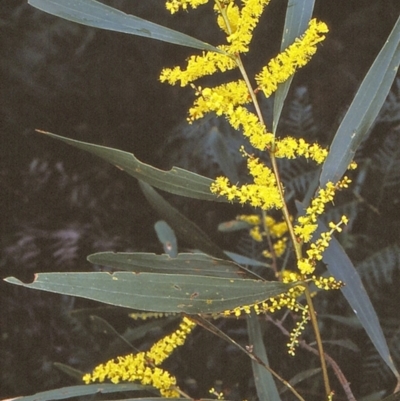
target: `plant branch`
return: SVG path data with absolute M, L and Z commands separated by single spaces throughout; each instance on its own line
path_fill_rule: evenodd
M 199 315 L 195 316 L 190 316 L 191 319 L 204 328 L 214 334 L 231 344 L 235 346 L 243 352 L 248 356 L 254 361 L 258 363 L 271 373 L 271 374 L 285 386 L 297 397 L 299 401 L 305 401 L 303 397 L 299 394 L 289 382 L 284 379 L 273 370 L 267 365 L 259 358 L 249 350 L 243 347 L 223 332 L 217 327 L 206 319 Z
M 346 395 L 348 401 L 356 401 L 356 399 L 352 392 L 351 387 L 350 389 L 350 384 L 339 366 L 335 360 L 324 351 L 324 356 L 327 362 L 334 372 Z M 290 334 L 282 324 L 282 321 L 272 319 L 272 316 L 266 315 L 267 320 L 273 323 L 277 327 L 278 327 L 283 334 L 289 338 Z M 304 340 L 299 340 L 299 346 L 314 354 L 318 356 L 319 354 L 318 350 L 311 346 Z

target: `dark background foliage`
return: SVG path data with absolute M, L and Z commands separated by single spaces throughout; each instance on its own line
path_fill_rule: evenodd
M 191 158 L 197 135 L 187 136 L 184 121 L 192 90 L 162 85 L 157 80 L 161 67 L 179 64 L 192 50 L 131 36 L 92 29 L 49 16 L 30 7 L 21 0 L 1 0 L 0 15 L 0 175 L 1 197 L 0 278 L 12 275 L 27 280 L 40 271 L 88 271 L 101 268 L 86 263 L 86 255 L 100 250 L 162 252 L 151 227 L 157 218 L 147 205 L 134 180 L 91 156 L 35 133 L 35 128 L 132 152 L 143 161 L 166 167 L 192 160 L 191 168 L 213 176 L 217 171 L 203 171 L 201 157 Z M 95 330 L 88 320 L 71 316 L 72 309 L 95 306 L 89 302 L 15 287 L 1 282 L 0 287 L 0 397 L 10 397 L 76 383 L 53 366 L 54 361 L 84 370 L 103 360 L 111 339 Z M 321 0 L 316 3 L 316 15 L 328 23 L 331 32 L 310 65 L 296 76 L 290 98 L 292 107 L 302 110 L 299 121 L 294 121 L 294 111 L 287 114 L 283 127 L 293 134 L 308 134 L 329 145 L 339 121 L 367 70 L 383 44 L 400 11 L 398 0 L 360 0 L 328 2 Z M 367 171 L 371 184 L 362 187 L 367 206 L 360 210 L 347 248 L 356 263 L 373 253 L 399 241 L 399 187 L 396 175 L 387 186 L 382 186 L 381 176 L 390 177 L 388 162 L 398 163 L 398 124 L 400 85 L 393 93 L 392 118 L 383 116 L 362 151 L 361 160 L 377 166 Z M 253 396 L 249 362 L 230 347 L 206 333 L 195 332 L 185 351 L 180 351 L 170 365 L 194 396 L 204 396 L 215 380 L 222 380 L 231 398 Z M 123 10 L 213 43 L 221 39 L 207 7 L 188 14 L 168 15 L 161 0 L 114 0 L 107 3 Z M 323 331 L 332 338 L 351 338 L 362 350 L 357 354 L 342 350 L 335 354 L 351 378 L 359 395 L 390 388 L 389 374 L 371 375 L 369 371 L 378 371 L 379 362 L 371 351 L 367 370 L 360 354 L 370 352 L 362 332 L 323 320 Z M 274 0 L 266 11 L 265 22 L 257 30 L 254 46 L 257 51 L 246 59 L 250 72 L 254 72 L 278 51 L 286 3 Z M 374 300 L 382 316 L 388 315 L 387 332 L 394 344 L 400 323 L 393 307 L 399 296 L 386 290 L 398 279 L 399 264 L 395 253 L 382 259 L 393 266 L 385 279 L 385 297 Z M 224 246 L 229 239 L 215 232 L 218 222 L 235 215 L 235 210 L 222 213 L 211 205 L 190 208 L 190 202 L 179 206 Z M 285 343 L 275 334 L 271 358 L 279 370 L 294 375 L 297 371 L 286 362 L 279 362 Z M 126 313 L 113 311 L 104 314 L 121 333 L 139 325 L 126 318 Z M 319 306 L 328 313 L 346 314 L 345 304 L 333 295 L 321 299 Z M 239 341 L 247 343 L 241 322 L 219 323 Z M 162 334 L 162 329 L 153 331 L 139 345 L 143 347 Z M 300 353 L 304 369 L 310 361 L 310 355 Z M 223 123 L 211 119 L 211 124 L 223 131 Z M 197 153 L 204 154 L 200 143 Z

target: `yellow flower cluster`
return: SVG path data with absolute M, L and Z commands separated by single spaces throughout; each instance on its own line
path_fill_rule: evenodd
M 328 28 L 326 24 L 322 22 L 318 22 L 315 18 L 309 22 L 308 28 L 302 37 L 298 39 L 283 52 L 269 62 L 256 77 L 256 82 L 267 98 L 276 91 L 278 84 L 284 82 L 295 73 L 296 69 L 300 68 L 306 65 L 311 57 L 316 51 L 316 45 L 325 39 L 324 34 L 328 32 Z
M 188 6 L 190 6 L 194 9 L 201 5 L 205 4 L 209 1 L 207 0 L 167 0 L 166 5 L 167 10 L 171 12 L 171 14 L 173 14 L 179 11 L 180 9 L 187 10 Z
M 328 182 L 325 189 L 320 189 L 316 197 L 312 200 L 311 204 L 307 209 L 305 215 L 298 218 L 298 224 L 294 227 L 294 231 L 300 240 L 306 243 L 310 241 L 317 227 L 317 217 L 321 215 L 324 212 L 326 203 L 333 201 L 336 191 L 347 187 L 351 181 L 346 175 L 344 178 L 335 185 L 330 182 Z
M 274 218 L 268 215 L 264 218 L 264 223 L 259 215 L 241 215 L 236 217 L 236 220 L 244 221 L 253 226 L 249 231 L 250 236 L 257 242 L 262 242 L 267 233 L 273 241 L 273 247 L 275 255 L 279 257 L 285 252 L 286 248 L 287 238 L 282 238 L 288 231 L 287 225 L 285 221 L 280 222 L 276 222 Z M 267 258 L 271 258 L 272 254 L 268 251 L 264 251 L 263 256 Z
M 196 325 L 193 321 L 188 318 L 184 317 L 178 329 L 170 335 L 163 338 L 154 344 L 146 354 L 147 358 L 156 366 L 160 365 L 163 361 L 171 355 L 175 348 L 184 344 L 188 334 L 190 334 Z
M 232 310 L 227 310 L 223 312 L 223 316 L 229 317 L 230 316 L 240 317 L 243 313 L 246 314 L 250 314 L 252 310 L 257 314 L 267 313 L 265 312 L 273 313 L 285 307 L 293 311 L 297 312 L 305 307 L 297 302 L 297 298 L 304 292 L 304 286 L 299 285 L 289 289 L 287 292 L 274 297 L 272 297 L 262 302 L 249 305 L 245 305 L 237 307 Z
M 334 232 L 338 232 L 342 231 L 341 225 L 348 223 L 348 219 L 346 216 L 342 216 L 340 222 L 336 224 L 330 222 L 329 227 L 332 229 L 328 232 L 322 233 L 320 238 L 319 238 L 313 243 L 311 243 L 309 248 L 306 252 L 307 254 L 307 258 L 303 258 L 298 261 L 298 268 L 301 274 L 305 276 L 309 275 L 313 273 L 315 269 L 315 265 L 317 261 L 322 260 L 324 252 L 328 246 Z
M 324 40 L 328 29 L 325 23 L 312 19 L 305 33 L 285 50 L 270 61 L 254 78 L 258 89 L 254 90 L 244 70 L 240 54 L 248 52 L 254 30 L 264 9 L 271 0 L 242 0 L 240 7 L 232 0 L 215 0 L 214 9 L 217 15 L 217 23 L 226 36 L 227 44 L 218 46 L 219 52 L 206 52 L 189 58 L 185 70 L 178 67 L 162 70 L 160 81 L 183 86 L 191 84 L 195 91 L 196 98 L 189 112 L 188 120 L 192 122 L 203 117 L 208 113 L 214 113 L 218 116 L 224 116 L 233 128 L 241 131 L 255 149 L 263 151 L 268 150 L 273 158 L 292 158 L 303 157 L 314 160 L 318 164 L 325 162 L 328 151 L 317 144 L 309 144 L 303 139 L 288 137 L 277 139 L 274 134 L 268 131 L 262 120 L 262 115 L 256 102 L 255 93 L 261 90 L 267 98 L 277 90 L 278 86 L 292 76 L 296 70 L 305 66 L 316 51 L 318 43 Z M 225 177 L 218 177 L 211 185 L 211 191 L 219 196 L 225 196 L 228 200 L 250 205 L 265 211 L 273 208 L 284 209 L 283 188 L 273 171 L 257 158 L 242 151 L 247 160 L 247 167 L 254 182 L 244 185 L 233 184 Z M 295 347 L 309 317 L 308 307 L 299 303 L 298 298 L 305 290 L 305 285 L 300 284 L 292 288 L 285 293 L 256 304 L 240 306 L 232 310 L 223 312 L 225 316 L 239 316 L 243 313 L 248 314 L 253 310 L 257 313 L 273 312 L 284 307 L 296 312 L 301 311 L 301 318 L 290 335 L 289 353 L 294 354 Z M 282 282 L 295 283 L 303 280 L 312 281 L 321 289 L 337 289 L 343 284 L 332 278 L 318 278 L 313 275 L 316 262 L 321 259 L 334 231 L 341 231 L 341 224 L 346 224 L 347 220 L 344 216 L 339 223 L 330 225 L 330 230 L 309 246 L 306 257 L 302 258 L 298 255 L 298 272 L 282 272 Z M 317 218 L 324 212 L 326 203 L 332 201 L 336 190 L 346 187 L 350 181 L 346 176 L 342 181 L 335 185 L 329 183 L 325 188 L 320 190 L 305 214 L 298 219 L 298 223 L 294 228 L 294 234 L 300 242 L 309 243 L 317 227 Z M 286 250 L 286 240 L 284 236 L 288 230 L 286 223 L 277 223 L 272 219 L 263 221 L 258 217 L 250 216 L 242 219 L 252 225 L 250 233 L 256 241 L 262 241 L 267 231 L 273 240 L 274 253 L 279 256 Z M 218 71 L 223 72 L 239 67 L 243 79 L 212 87 L 197 87 L 192 84 L 195 80 Z M 167 8 L 172 12 L 205 4 L 206 0 L 167 0 Z M 254 101 L 256 114 L 247 105 Z M 266 251 L 265 257 L 272 256 Z
M 221 6 L 217 0 L 215 9 L 221 13 L 218 19 L 219 26 L 228 34 L 227 39 L 229 46 L 229 54 L 245 53 L 248 52 L 250 43 L 253 35 L 253 31 L 256 26 L 263 11 L 270 1 L 271 0 L 242 0 L 243 6 L 241 10 L 240 8 L 232 2 L 226 8 Z
M 236 200 L 243 204 L 248 203 L 254 207 L 258 207 L 264 210 L 268 210 L 272 208 L 282 208 L 282 203 L 274 174 L 271 170 L 259 161 L 259 159 L 252 157 L 248 157 L 248 168 L 254 179 L 254 183 L 252 184 L 243 185 L 239 187 L 235 185 L 230 185 L 228 178 L 222 176 L 217 178 L 211 185 L 210 191 L 220 196 L 226 196 L 231 201 Z
M 326 290 L 333 290 L 342 288 L 345 284 L 341 281 L 337 281 L 334 277 L 321 277 L 317 278 L 316 276 L 313 276 L 312 279 L 316 286 L 321 289 Z
M 224 54 L 212 52 L 203 52 L 202 56 L 191 56 L 188 60 L 186 70 L 182 70 L 179 66 L 172 69 L 167 68 L 163 69 L 160 75 L 160 82 L 167 82 L 172 85 L 174 85 L 180 81 L 180 86 L 183 87 L 196 80 L 204 76 L 213 74 L 218 71 L 224 72 L 236 68 L 237 64 L 233 58 L 227 54 Z
M 275 141 L 275 146 L 274 155 L 278 158 L 284 158 L 293 159 L 302 156 L 307 159 L 311 159 L 320 164 L 324 162 L 327 156 L 328 152 L 327 150 L 316 143 L 310 145 L 303 138 L 297 139 L 289 136 Z
M 244 80 L 239 80 L 217 86 L 213 88 L 197 88 L 196 95 L 198 96 L 193 105 L 189 110 L 189 115 L 191 121 L 201 118 L 207 113 L 214 112 L 219 116 L 224 115 L 229 115 L 236 106 L 245 104 L 250 102 L 251 99 L 248 88 Z
M 173 351 L 178 346 L 183 345 L 188 334 L 192 331 L 196 324 L 188 318 L 184 317 L 178 329 L 170 335 L 163 338 L 152 346 L 150 350 L 146 352 L 140 352 L 135 355 L 131 354 L 123 357 L 118 357 L 117 360 L 111 360 L 103 364 L 98 365 L 92 372 L 83 376 L 83 381 L 87 384 L 98 381 L 103 383 L 107 378 L 113 383 L 118 383 L 121 381 L 137 381 L 144 385 L 150 385 L 160 390 L 161 394 L 166 397 L 171 398 L 179 397 L 179 393 L 176 389 L 176 378 L 157 366 L 161 364 Z
M 227 35 L 227 40 L 229 44 L 226 49 L 227 53 L 234 54 L 247 52 L 249 44 L 252 38 L 252 34 L 264 9 L 271 0 L 242 0 L 242 5 L 241 9 L 235 4 L 233 0 L 215 0 L 215 4 L 214 9 L 217 13 L 217 21 L 219 26 Z M 195 8 L 208 2 L 208 0 L 167 0 L 166 7 L 172 14 L 180 10 L 187 10 L 188 6 Z

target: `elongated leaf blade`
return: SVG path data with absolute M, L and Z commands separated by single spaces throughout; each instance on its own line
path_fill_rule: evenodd
M 277 282 L 270 282 L 258 280 L 251 280 L 171 274 L 117 272 L 112 274 L 99 272 L 91 273 L 42 273 L 36 274 L 33 283 L 25 283 L 13 277 L 5 278 L 7 282 L 25 287 L 85 298 L 113 305 L 146 311 L 161 312 L 184 312 L 189 314 L 206 313 L 216 313 L 233 309 L 241 305 L 248 305 L 257 303 L 288 290 L 290 285 Z
M 48 136 L 66 143 L 79 149 L 84 150 L 105 160 L 134 177 L 162 190 L 175 194 L 188 197 L 205 200 L 223 202 L 228 202 L 224 197 L 218 197 L 210 192 L 210 186 L 213 181 L 210 179 L 177 167 L 173 167 L 168 171 L 161 170 L 141 162 L 131 153 L 112 148 L 102 146 L 70 139 L 58 135 L 43 131 L 38 130 L 38 132 L 48 135 Z
M 289 381 L 290 385 L 294 387 L 298 384 L 307 379 L 312 377 L 321 372 L 321 368 L 312 368 L 303 371 L 297 374 L 292 378 Z M 287 385 L 281 389 L 280 394 L 282 394 L 288 390 L 288 389 Z
M 232 252 L 228 251 L 224 251 L 225 254 L 232 260 L 238 264 L 242 266 L 262 267 L 272 269 L 271 265 L 242 255 Z
M 124 253 L 103 252 L 94 254 L 88 256 L 88 261 L 94 264 L 111 267 L 117 269 L 139 273 L 140 272 L 157 273 L 180 274 L 196 275 L 220 277 L 233 278 L 237 278 L 244 275 L 244 273 L 237 264 L 230 261 L 213 258 L 205 254 L 182 253 L 173 258 L 166 254 L 160 255 L 145 253 Z
M 27 3 L 36 8 L 55 16 L 77 23 L 92 27 L 135 35 L 179 45 L 203 50 L 207 50 L 217 52 L 222 52 L 221 50 L 209 44 L 179 32 L 123 12 L 94 0 L 29 0 Z
M 288 2 L 282 39 L 281 47 L 281 51 L 284 51 L 288 46 L 294 42 L 296 38 L 303 34 L 307 28 L 313 12 L 315 0 L 305 0 L 301 1 L 295 0 L 289 0 Z M 275 94 L 273 116 L 273 133 L 276 133 L 277 128 L 285 100 L 291 84 L 293 77 L 292 75 L 288 80 L 278 86 L 278 88 Z
M 337 280 L 343 281 L 345 285 L 341 290 L 346 299 L 349 303 L 379 354 L 392 371 L 397 378 L 399 378 L 399 374 L 394 364 L 385 338 L 374 308 L 366 291 L 359 275 L 349 258 L 337 240 L 333 238 L 330 243 L 329 247 L 324 251 L 323 260 L 326 264 L 329 271 Z M 320 222 L 317 234 L 328 231 L 326 227 Z
M 252 361 L 252 365 L 253 375 L 258 397 L 260 401 L 281 401 L 276 385 L 271 373 L 260 364 L 253 360 Z M 251 313 L 247 318 L 247 327 L 250 343 L 253 349 L 253 353 L 268 367 L 269 363 L 265 347 L 260 323 L 258 317 L 255 313 Z
M 41 392 L 28 396 L 14 398 L 13 400 L 24 401 L 46 401 L 66 399 L 74 397 L 78 397 L 87 395 L 91 395 L 99 393 L 112 393 L 143 390 L 147 388 L 146 386 L 132 383 L 123 384 L 101 383 L 103 384 L 81 385 L 59 388 L 58 389 Z
M 151 205 L 168 224 L 174 229 L 176 234 L 180 240 L 184 241 L 194 248 L 221 259 L 225 259 L 226 258 L 224 253 L 208 236 L 203 230 L 181 213 L 168 202 L 149 185 L 139 180 L 139 184 L 146 198 Z
M 389 92 L 397 73 L 400 61 L 400 16 L 385 44 L 378 55 L 363 81 L 353 101 L 341 123 L 335 136 L 328 156 L 324 164 L 320 178 L 320 186 L 325 187 L 328 182 L 336 183 L 344 174 L 353 158 L 356 151 L 363 139 L 368 133 L 374 122 Z

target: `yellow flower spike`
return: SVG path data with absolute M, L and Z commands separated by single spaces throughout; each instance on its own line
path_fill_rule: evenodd
M 258 159 L 252 158 L 248 158 L 248 166 L 250 173 L 254 178 L 254 184 L 244 185 L 240 188 L 234 185 L 229 185 L 229 180 L 225 177 L 219 177 L 212 183 L 210 188 L 211 192 L 221 196 L 226 196 L 228 200 L 232 201 L 236 199 L 243 204 L 248 203 L 254 207 L 259 207 L 264 210 L 268 210 L 272 208 L 282 208 L 282 203 L 276 182 L 275 177 L 270 169 L 259 162 Z
M 298 39 L 283 52 L 269 62 L 256 77 L 256 82 L 267 98 L 276 91 L 278 84 L 285 82 L 291 76 L 295 73 L 296 69 L 303 67 L 309 60 L 316 51 L 316 45 L 325 39 L 324 34 L 328 32 L 328 28 L 326 24 L 322 22 L 317 22 L 316 19 L 312 19 L 304 35 Z
M 271 0 L 242 0 L 243 6 L 240 12 L 240 16 L 238 19 L 236 30 L 232 30 L 232 34 L 227 37 L 228 42 L 230 43 L 229 50 L 230 54 L 243 53 L 248 52 L 248 46 L 252 38 L 254 29 L 258 23 L 260 17 L 264 9 Z
M 300 239 L 306 243 L 310 241 L 313 233 L 317 227 L 316 221 L 318 216 L 324 212 L 326 203 L 333 201 L 335 193 L 338 189 L 346 188 L 351 180 L 348 179 L 348 177 L 345 177 L 335 185 L 330 182 L 328 182 L 325 189 L 320 189 L 316 197 L 312 201 L 310 207 L 307 208 L 305 215 L 298 218 L 298 224 L 294 228 L 294 232 Z
M 166 397 L 179 397 L 179 392 L 175 389 L 176 385 L 176 378 L 157 366 L 165 360 L 173 351 L 178 346 L 183 345 L 188 334 L 192 331 L 196 324 L 188 318 L 184 317 L 178 329 L 171 334 L 163 338 L 152 346 L 148 352 L 141 352 L 135 355 L 131 354 L 126 356 L 111 360 L 103 364 L 98 365 L 92 372 L 84 375 L 82 379 L 86 384 L 97 381 L 102 382 L 107 379 L 114 383 L 118 383 L 121 381 L 138 381 L 142 384 L 147 385 L 151 385 L 160 390 L 161 394 Z
M 341 281 L 336 281 L 334 277 L 322 277 L 318 278 L 314 277 L 312 277 L 313 281 L 318 288 L 325 290 L 336 290 L 342 288 L 345 284 Z
M 184 317 L 178 329 L 173 333 L 163 338 L 153 345 L 150 349 L 146 354 L 146 357 L 152 361 L 156 366 L 161 364 L 164 360 L 170 356 L 176 347 L 184 344 L 187 334 L 189 334 L 196 325 L 196 324 L 189 319 Z
M 166 9 L 172 13 L 170 14 L 173 14 L 177 12 L 181 9 L 183 10 L 187 10 L 188 6 L 190 6 L 194 9 L 201 5 L 205 4 L 209 1 L 207 0 L 167 0 L 166 5 Z
M 159 78 L 161 82 L 167 82 L 172 85 L 174 85 L 180 81 L 181 88 L 200 78 L 207 75 L 211 75 L 218 71 L 224 72 L 228 70 L 231 70 L 237 67 L 235 60 L 231 57 L 224 54 L 212 52 L 203 52 L 202 56 L 191 56 L 188 60 L 186 70 L 182 70 L 179 66 L 172 69 L 168 68 L 163 69 Z
M 235 32 L 237 30 L 240 19 L 240 12 L 239 7 L 232 2 L 231 2 L 224 8 L 225 16 L 229 22 L 229 26 L 227 26 L 224 18 L 220 13 L 217 18 L 217 22 L 220 28 L 228 35 Z M 215 4 L 214 9 L 215 11 L 219 12 L 219 7 Z
M 296 326 L 295 327 L 290 334 L 289 341 L 287 345 L 289 349 L 288 352 L 290 355 L 295 356 L 295 350 L 297 347 L 299 343 L 298 339 L 301 335 L 302 334 L 309 319 L 309 315 L 308 306 L 303 306 L 299 304 L 300 307 L 302 311 L 301 318 L 301 320 L 297 322 Z
M 198 96 L 193 105 L 189 110 L 189 121 L 192 121 L 202 117 L 205 114 L 209 112 L 215 112 L 218 116 L 225 115 L 229 115 L 234 107 L 238 105 L 242 105 L 250 102 L 251 98 L 247 86 L 243 80 L 238 80 L 212 88 L 197 88 L 196 95 Z
M 299 156 L 303 156 L 307 159 L 311 159 L 320 164 L 325 161 L 328 151 L 317 144 L 307 144 L 303 138 L 297 139 L 289 136 L 281 139 L 276 139 L 275 144 L 275 151 L 274 153 L 277 158 L 284 158 L 293 159 Z

